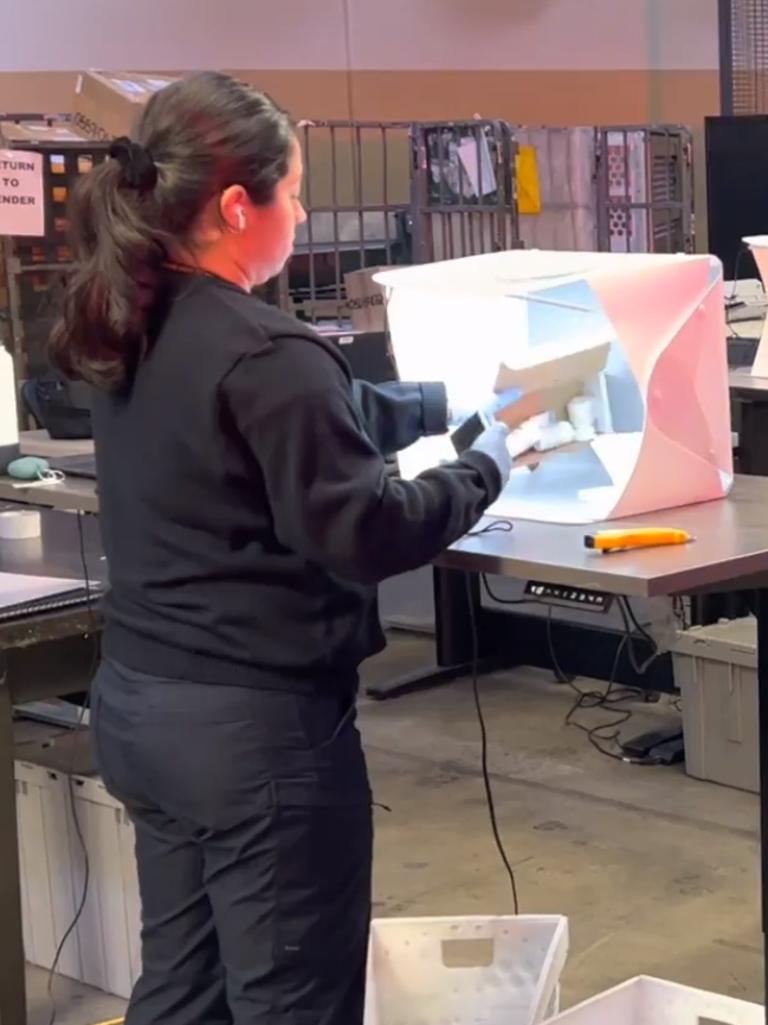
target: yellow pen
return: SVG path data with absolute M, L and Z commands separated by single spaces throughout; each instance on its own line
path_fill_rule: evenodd
M 585 548 L 605 553 L 661 546 L 670 546 L 690 543 L 694 539 L 686 530 L 667 528 L 653 527 L 649 528 L 632 528 L 600 531 L 594 534 L 585 536 Z

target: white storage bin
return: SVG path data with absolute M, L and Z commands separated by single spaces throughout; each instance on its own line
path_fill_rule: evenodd
M 547 1025 L 765 1025 L 765 1010 L 759 1005 L 648 977 L 639 977 L 596 997 L 552 1019 Z
M 87 898 L 78 925 L 64 945 L 58 968 L 60 973 L 114 995 L 127 998 L 140 971 L 140 904 L 133 852 L 134 840 L 133 829 L 122 806 L 108 794 L 99 779 L 73 776 L 74 800 L 80 827 L 88 854 L 90 875 Z M 82 897 L 85 874 L 85 861 L 72 813 L 72 793 L 67 775 L 38 765 L 17 761 L 15 765 L 25 954 L 29 962 L 49 970 L 59 943 L 73 920 Z
M 368 961 L 365 1025 L 535 1025 L 556 1011 L 560 978 L 568 951 L 568 921 L 562 916 L 503 916 L 493 917 L 379 919 L 372 922 Z
M 682 694 L 683 724 L 687 773 L 693 777 L 759 793 L 759 733 L 757 673 L 757 638 L 756 621 L 752 616 L 678 633 L 673 651 L 675 681 Z

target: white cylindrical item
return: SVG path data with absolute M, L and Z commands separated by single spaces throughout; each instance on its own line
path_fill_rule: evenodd
M 16 509 L 12 510 L 0 510 L 0 539 L 7 540 L 21 540 L 40 537 L 41 531 L 41 520 L 39 511 L 32 509 Z
M 515 430 L 511 431 L 508 439 L 507 446 L 510 456 L 514 459 L 533 449 L 541 434 L 541 429 L 532 421 L 528 421 Z
M 586 427 L 593 427 L 594 423 L 594 409 L 593 400 L 587 396 L 577 396 L 569 402 L 567 407 L 569 420 L 575 429 Z
M 557 421 L 555 415 L 550 411 L 536 415 L 527 422 L 538 430 L 541 430 L 556 425 Z
M 545 428 L 541 433 L 539 438 L 534 447 L 539 452 L 544 452 L 570 444 L 575 440 L 575 432 L 572 424 L 567 421 L 561 421 L 551 427 Z
M 0 473 L 19 453 L 19 441 L 15 375 L 12 356 L 1 342 L 0 345 Z
M 595 438 L 596 434 L 595 428 L 590 425 L 583 425 L 575 428 L 575 441 L 581 443 L 591 442 Z

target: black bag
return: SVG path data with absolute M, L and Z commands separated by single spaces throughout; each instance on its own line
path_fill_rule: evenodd
M 88 439 L 93 437 L 91 417 L 91 391 L 89 386 L 82 382 L 69 381 L 56 375 L 51 374 L 44 377 L 33 378 L 26 382 L 22 389 L 22 396 L 28 409 L 42 427 L 46 429 L 52 439 L 64 440 Z

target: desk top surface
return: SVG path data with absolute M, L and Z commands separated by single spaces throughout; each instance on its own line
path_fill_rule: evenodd
M 99 502 L 95 481 L 71 477 L 61 483 L 45 486 L 15 487 L 16 482 L 6 476 L 0 476 L 0 502 L 21 504 L 73 512 L 94 513 L 99 512 Z
M 82 517 L 79 527 L 77 517 L 59 511 L 45 510 L 41 512 L 41 537 L 24 540 L 0 540 L 0 571 L 40 576 L 84 579 L 86 570 L 90 582 L 106 583 L 107 569 L 102 553 L 98 521 L 91 517 Z M 93 628 L 93 616 L 84 606 L 17 619 L 0 624 L 0 649 L 32 644 L 91 632 Z M 85 556 L 85 571 L 81 552 L 80 528 L 82 528 L 83 551 Z
M 765 377 L 753 376 L 748 367 L 740 370 L 731 371 L 729 375 L 729 386 L 732 393 L 739 394 L 746 396 L 762 397 L 768 399 L 768 378 Z
M 15 487 L 19 483 L 6 476 L 0 476 L 0 502 L 9 502 L 73 512 L 97 513 L 99 508 L 96 481 L 72 476 L 61 483 L 47 486 Z M 50 458 L 55 456 L 84 455 L 93 453 L 93 441 L 59 441 L 50 439 L 46 431 L 23 432 L 21 439 L 21 447 L 23 454 Z
M 438 564 L 447 568 L 506 575 L 520 579 L 576 586 L 634 597 L 674 595 L 709 589 L 768 585 L 768 478 L 738 476 L 731 496 L 725 500 L 640 516 L 629 520 L 596 525 L 563 526 L 515 520 L 512 532 L 495 532 L 464 538 L 440 557 Z M 687 545 L 603 555 L 589 550 L 584 546 L 584 534 L 631 525 L 685 528 L 697 540 Z
M 20 445 L 22 454 L 47 458 L 86 455 L 92 455 L 94 451 L 94 439 L 78 439 L 68 440 L 52 439 L 46 430 L 23 431 L 20 436 Z
M 602 555 L 584 547 L 584 535 L 601 526 L 564 526 L 516 520 L 513 531 L 464 538 L 438 559 L 440 566 L 499 574 L 549 583 L 567 584 L 631 596 L 661 596 L 719 587 L 757 586 L 768 582 L 768 478 L 738 476 L 731 496 L 725 500 L 640 516 L 625 522 L 635 526 L 657 525 L 684 528 L 697 539 L 690 545 Z M 42 550 L 34 547 L 37 542 L 4 542 L 0 555 L 0 570 L 82 576 L 76 518 L 43 512 Z M 14 490 L 6 478 L 0 478 L 0 499 L 56 509 L 98 513 L 98 498 L 94 481 L 69 480 L 60 485 Z M 617 528 L 619 521 L 603 524 L 604 529 Z M 88 542 L 95 552 L 97 541 Z M 21 550 L 27 544 L 28 558 Z M 91 566 L 94 579 L 100 576 Z

